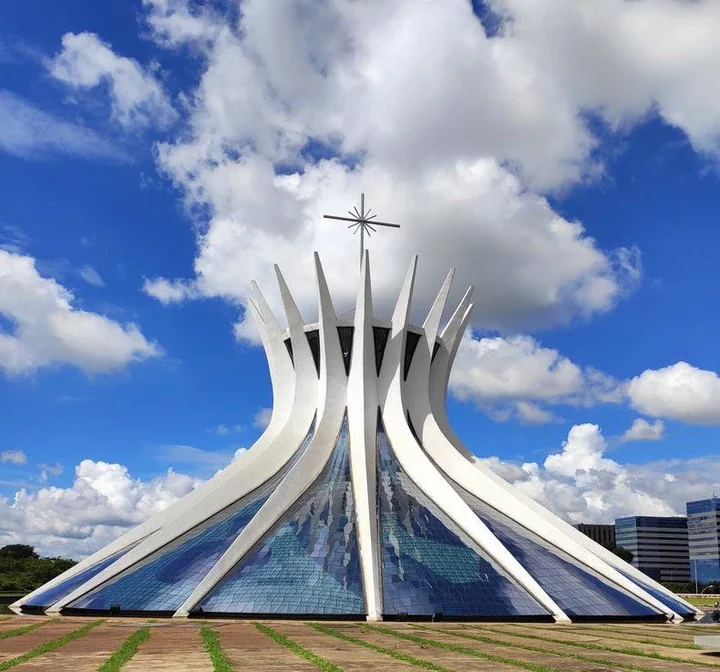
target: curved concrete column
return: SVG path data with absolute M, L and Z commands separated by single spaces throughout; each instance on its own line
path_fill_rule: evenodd
M 414 258 L 408 271 L 393 314 L 391 333 L 386 349 L 379 379 L 379 396 L 385 430 L 398 462 L 415 485 L 434 502 L 442 502 L 441 510 L 482 549 L 484 553 L 537 601 L 557 621 L 569 622 L 569 618 L 483 523 L 431 462 L 418 444 L 406 420 L 403 385 L 403 376 L 408 317 L 414 281 L 417 259 Z M 426 348 L 417 347 L 429 362 Z
M 371 621 L 382 620 L 382 602 L 379 548 L 377 522 L 377 447 L 376 440 L 378 405 L 371 288 L 369 257 L 366 250 L 362 263 L 360 285 L 355 309 L 353 347 L 348 383 L 347 404 L 350 445 L 350 460 L 354 495 L 357 514 L 357 529 L 367 617 Z
M 307 448 L 260 509 L 174 615 L 176 617 L 187 617 L 195 606 L 250 552 L 281 519 L 283 515 L 310 487 L 321 475 L 332 454 L 338 439 L 344 419 L 347 381 L 337 329 L 337 321 L 320 263 L 316 256 L 316 272 L 319 312 L 320 372 L 318 393 L 311 403 L 317 403 L 317 417 L 315 433 Z M 305 346 L 293 351 L 296 369 L 314 377 L 316 373 L 314 361 L 306 339 Z M 288 309 L 288 319 L 293 320 L 300 316 Z M 284 284 L 278 270 L 282 290 Z

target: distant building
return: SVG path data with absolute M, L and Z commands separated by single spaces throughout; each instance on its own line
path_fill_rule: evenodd
M 713 581 L 720 581 L 720 497 L 714 497 L 709 499 L 690 502 L 686 505 L 688 517 L 689 549 L 691 580 L 706 583 Z
M 615 524 L 587 524 L 581 523 L 573 526 L 579 531 L 606 548 L 611 549 L 615 547 L 616 543 Z
M 688 520 L 684 517 L 666 517 L 635 516 L 615 519 L 616 544 L 627 549 L 633 553 L 632 564 L 644 573 L 657 581 L 672 582 L 685 582 L 690 580 L 690 570 L 688 536 Z

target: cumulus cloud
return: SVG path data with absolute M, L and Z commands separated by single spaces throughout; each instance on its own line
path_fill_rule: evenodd
M 702 370 L 682 361 L 670 366 L 656 370 L 649 369 L 630 381 L 627 390 L 631 405 L 637 410 L 647 415 L 681 421 L 692 424 L 709 425 L 720 423 L 720 377 L 714 371 Z
M 667 460 L 635 464 L 621 464 L 605 456 L 608 445 L 598 425 L 584 424 L 572 427 L 560 450 L 547 456 L 543 464 L 532 462 L 517 464 L 503 461 L 496 457 L 476 458 L 511 483 L 570 522 L 585 522 L 608 523 L 619 517 L 629 515 L 685 515 L 685 502 L 706 497 L 708 492 L 717 491 L 720 486 L 720 464 L 715 456 L 697 458 L 688 460 Z
M 111 101 L 112 117 L 121 125 L 129 128 L 153 125 L 165 127 L 175 120 L 177 115 L 162 86 L 153 73 L 143 68 L 136 60 L 115 54 L 110 45 L 103 42 L 93 33 L 84 32 L 79 34 L 67 33 L 62 37 L 62 50 L 47 64 L 51 76 L 77 90 L 89 90 L 103 84 L 107 85 Z
M 449 265 L 458 265 L 458 283 L 483 287 L 476 299 L 475 326 L 507 330 L 562 322 L 607 311 L 638 282 L 641 272 L 639 253 L 633 249 L 603 250 L 580 224 L 560 217 L 545 198 L 527 187 L 557 187 L 594 171 L 590 151 L 595 142 L 577 110 L 563 101 L 530 60 L 514 52 L 505 38 L 488 38 L 466 2 L 426 3 L 393 2 L 294 4 L 281 8 L 250 0 L 244 3 L 239 26 L 181 0 L 146 0 L 147 20 L 159 44 L 186 47 L 203 64 L 198 86 L 188 93 L 189 127 L 182 137 L 159 147 L 159 166 L 184 191 L 189 210 L 210 215 L 198 225 L 198 252 L 191 279 L 154 278 L 145 283 L 146 292 L 166 303 L 205 296 L 220 296 L 242 305 L 248 298 L 248 277 L 255 277 L 269 292 L 272 305 L 279 308 L 270 262 L 279 262 L 305 314 L 314 314 L 311 250 L 317 249 L 326 263 L 328 278 L 341 309 L 351 308 L 356 278 L 346 270 L 356 265 L 357 251 L 344 226 L 321 219 L 324 213 L 345 211 L 361 191 L 367 191 L 377 212 L 403 225 L 399 231 L 381 232 L 382 244 L 373 247 L 373 284 L 379 312 L 388 311 L 410 255 L 420 253 L 423 265 L 417 288 L 417 314 L 426 309 Z M 239 321 L 236 335 L 256 341 L 244 320 Z M 445 76 L 450 63 L 455 76 Z
M 533 424 L 544 424 L 557 418 L 542 405 L 561 404 L 577 406 L 588 406 L 601 402 L 620 402 L 623 398 L 623 385 L 611 377 L 591 367 L 582 368 L 553 349 L 544 347 L 530 336 L 492 337 L 479 338 L 472 333 L 463 338 L 450 379 L 450 391 L 459 401 L 472 400 L 481 408 L 501 419 L 516 416 L 522 421 Z
M 118 536 L 130 527 L 138 524 L 188 493 L 200 483 L 197 479 L 169 470 L 161 476 L 147 481 L 132 477 L 124 465 L 84 459 L 76 468 L 73 483 L 69 488 L 44 487 L 32 492 L 24 488 L 18 491 L 12 500 L 0 497 L 0 543 L 31 543 L 43 553 L 79 557 L 89 554 Z
M 637 441 L 652 441 L 662 439 L 664 435 L 665 426 L 663 421 L 658 419 L 651 423 L 643 418 L 636 418 L 633 422 L 630 428 L 625 431 L 621 438 L 622 442 Z
M 664 121 L 684 131 L 696 150 L 720 156 L 720 102 L 707 84 L 713 77 L 713 65 L 720 57 L 720 46 L 714 37 L 720 27 L 720 6 L 714 2 L 608 0 L 600 3 L 589 0 L 561 0 L 551 3 L 536 3 L 531 0 L 491 0 L 490 4 L 506 16 L 506 44 L 519 60 L 533 62 L 533 71 L 552 81 L 561 99 L 559 104 L 594 110 L 613 127 L 630 124 L 651 113 L 660 115 Z
M 0 452 L 0 462 L 4 463 L 8 463 L 16 465 L 23 465 L 27 463 L 27 458 L 26 454 L 22 451 L 16 450 L 8 450 Z
M 65 121 L 43 111 L 22 98 L 4 90 L 0 90 L 0 150 L 15 156 L 26 159 L 40 159 L 59 154 L 94 159 L 108 159 L 118 161 L 131 161 L 130 156 L 94 131 L 80 124 Z
M 81 310 L 73 307 L 74 296 L 70 291 L 51 278 L 41 276 L 38 272 L 33 258 L 0 250 L 0 315 L 8 319 L 12 326 L 9 332 L 0 328 L 0 370 L 11 375 L 31 372 L 41 367 L 56 364 L 73 364 L 88 373 L 101 373 L 122 368 L 132 362 L 158 356 L 161 352 L 159 346 L 147 340 L 135 324 L 121 324 L 97 313 Z

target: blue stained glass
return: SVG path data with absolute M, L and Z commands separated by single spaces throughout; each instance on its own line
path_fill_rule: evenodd
M 72 609 L 108 610 L 114 605 L 119 605 L 124 611 L 176 611 L 183 603 L 262 506 L 279 483 L 309 444 L 314 432 L 314 422 L 299 452 L 282 470 L 260 488 L 193 529 L 131 568 L 114 580 L 101 586 L 68 605 Z
M 134 544 L 133 545 L 120 551 L 74 575 L 54 586 L 40 593 L 31 599 L 23 603 L 22 607 L 44 608 L 48 608 L 74 591 L 74 590 L 109 566 L 127 552 Z
M 334 451 L 322 474 L 258 546 L 245 557 L 198 605 L 206 613 L 283 614 L 311 615 L 329 614 L 340 615 L 361 615 L 365 613 L 355 521 L 355 510 L 350 477 L 347 420 L 345 420 Z
M 468 504 L 509 551 L 569 617 L 657 616 L 659 612 L 633 598 L 581 566 L 557 548 L 545 542 L 541 538 L 478 499 L 460 487 L 455 487 Z
M 660 602 L 671 609 L 676 613 L 683 616 L 694 616 L 696 612 L 677 599 L 675 599 L 641 581 L 638 580 L 629 575 L 622 572 L 625 577 L 657 599 Z
M 403 471 L 393 454 L 381 423 L 378 428 L 378 491 L 382 563 L 383 614 L 431 615 L 489 617 L 528 616 L 546 617 L 549 613 L 528 594 L 507 577 L 500 568 L 482 554 L 479 548 L 419 490 Z

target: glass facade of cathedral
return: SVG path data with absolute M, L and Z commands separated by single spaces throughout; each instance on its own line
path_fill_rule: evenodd
M 203 612 L 219 613 L 322 615 L 326 614 L 363 616 L 365 612 L 350 471 L 347 420 L 345 421 L 333 453 L 322 475 L 292 507 L 258 547 L 246 556 L 198 605 Z
M 118 608 L 123 611 L 172 612 L 177 610 L 260 509 L 299 456 L 310 443 L 313 432 L 312 426 L 300 451 L 289 464 L 260 488 L 158 551 L 120 575 L 117 579 L 101 586 L 71 603 L 69 607 L 74 610 L 108 611 Z
M 385 616 L 431 616 L 436 615 L 466 617 L 546 617 L 549 613 L 523 589 L 518 586 L 492 561 L 416 487 L 403 471 L 393 453 L 383 427 L 378 429 L 378 499 L 380 521 L 383 609 Z

